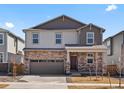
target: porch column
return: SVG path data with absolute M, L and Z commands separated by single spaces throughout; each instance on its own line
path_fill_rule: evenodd
M 96 74 L 96 78 L 97 80 L 98 70 L 98 54 L 99 53 L 95 52 L 95 62 L 96 66 L 95 64 L 96 68 L 96 72 L 95 70 Z
M 102 55 L 102 71 L 103 75 L 105 73 L 107 73 L 106 64 L 107 66 L 106 61 L 107 63 L 106 59 L 106 55 L 107 56 L 106 52 L 103 52 Z
M 67 51 L 67 55 L 66 68 L 66 74 L 70 74 L 70 56 L 69 51 Z

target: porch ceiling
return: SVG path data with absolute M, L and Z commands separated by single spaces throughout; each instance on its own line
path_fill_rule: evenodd
M 77 47 L 72 46 L 68 46 L 64 48 L 68 51 L 66 52 L 106 52 L 107 51 L 107 47 L 103 45 L 96 45 L 92 46 L 81 46 L 83 47 L 79 46 L 75 46 Z

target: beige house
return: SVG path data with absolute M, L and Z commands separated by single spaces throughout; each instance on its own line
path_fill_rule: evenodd
M 120 32 L 115 35 L 108 38 L 104 40 L 104 44 L 107 48 L 108 50 L 107 51 L 107 55 L 105 56 L 106 60 L 106 65 L 117 65 L 118 68 L 122 68 L 122 74 L 124 74 L 124 31 L 122 31 Z
M 102 73 L 103 72 L 104 60 L 103 54 L 106 53 L 106 48 L 102 43 L 103 32 L 106 30 L 93 24 L 86 24 L 69 17 L 64 15 L 58 17 L 38 25 L 30 28 L 29 29 L 25 29 L 23 30 L 25 34 L 25 46 L 24 51 L 25 57 L 25 61 L 27 68 L 26 70 L 28 74 L 62 74 L 67 73 L 65 74 L 70 74 L 74 72 L 87 73 L 89 73 L 89 70 L 91 70 L 93 74 L 96 70 L 100 73 Z
M 24 40 L 17 36 L 11 32 L 5 29 L 1 28 L 0 29 L 0 72 L 8 72 L 9 70 L 9 63 L 12 62 L 13 62 L 13 58 L 15 57 L 16 62 L 20 63 L 18 62 L 23 62 L 23 57 L 24 53 L 23 52 L 24 44 Z

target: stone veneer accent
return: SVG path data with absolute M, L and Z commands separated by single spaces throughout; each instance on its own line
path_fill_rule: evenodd
M 25 61 L 26 69 L 25 73 L 28 74 L 30 73 L 30 59 L 47 59 L 45 60 L 50 59 L 62 59 L 66 60 L 66 53 L 63 49 L 63 51 L 55 50 L 56 51 L 52 50 L 40 50 L 38 51 L 25 51 Z
M 90 69 L 92 73 L 95 73 L 96 71 L 96 59 L 97 61 L 97 70 L 99 74 L 102 73 L 103 68 L 102 70 L 103 66 L 103 62 L 102 53 L 98 53 L 97 59 L 94 52 L 94 63 L 92 64 L 88 64 L 87 61 L 87 53 L 70 53 L 70 55 L 77 55 L 78 57 L 77 61 L 78 59 L 78 72 L 85 73 L 89 73 L 89 71 Z M 68 66 L 68 68 L 69 68 L 69 67 Z M 69 72 L 69 71 L 68 70 L 68 72 Z
M 64 51 L 60 51 L 56 50 L 55 51 L 49 50 L 40 50 L 38 51 L 25 51 L 25 62 L 26 68 L 25 73 L 28 74 L 30 73 L 30 59 L 63 59 L 65 60 L 64 65 L 65 73 L 68 74 L 70 73 L 70 62 L 65 61 L 67 60 L 67 55 L 66 51 L 62 50 Z M 94 63 L 92 64 L 88 64 L 87 61 L 87 53 L 69 53 L 70 57 L 72 55 L 77 55 L 78 59 L 77 58 L 78 62 L 78 72 L 84 73 L 83 72 L 89 73 L 89 67 L 90 69 L 94 74 L 96 70 L 96 60 L 97 60 L 97 64 L 98 70 L 97 68 L 98 73 L 101 73 L 103 69 L 102 70 L 103 66 L 103 62 L 102 53 L 98 53 L 97 59 L 96 59 L 95 54 L 94 52 Z

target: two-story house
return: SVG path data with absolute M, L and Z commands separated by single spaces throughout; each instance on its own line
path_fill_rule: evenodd
M 103 70 L 103 65 L 104 61 L 103 54 L 106 53 L 106 47 L 102 45 L 102 40 L 104 29 L 93 24 L 86 24 L 69 17 L 64 15 L 58 17 L 38 25 L 30 28 L 28 29 L 24 29 L 23 31 L 25 34 L 25 49 L 24 47 L 25 62 L 27 66 L 27 73 L 30 74 L 60 74 L 65 73 L 67 74 L 75 72 L 85 72 L 89 71 L 89 69 L 93 72 L 97 71 L 102 72 Z
M 17 36 L 11 32 L 5 29 L 1 28 L 0 29 L 0 72 L 8 72 L 9 70 L 9 63 L 14 61 L 15 60 L 17 62 L 23 62 L 23 58 L 22 58 L 24 54 L 23 52 L 24 44 L 24 40 Z
M 106 47 L 107 45 L 107 55 L 105 56 L 106 60 L 106 64 L 109 65 L 117 65 L 118 68 L 122 68 L 122 74 L 124 74 L 124 31 L 122 31 L 112 36 L 107 38 L 108 39 L 105 39 L 103 43 Z

